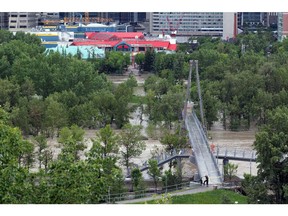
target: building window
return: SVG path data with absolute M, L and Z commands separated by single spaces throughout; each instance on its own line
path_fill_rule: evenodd
M 20 17 L 27 17 L 27 15 L 20 15 Z
M 20 28 L 27 28 L 27 26 L 20 25 Z

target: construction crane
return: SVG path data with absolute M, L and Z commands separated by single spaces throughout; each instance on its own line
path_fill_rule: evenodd
M 181 15 L 179 19 L 177 20 L 176 25 L 173 26 L 173 22 L 169 19 L 169 16 L 166 17 L 166 19 L 169 25 L 169 29 L 171 33 L 170 32 L 171 36 L 176 36 L 177 32 L 179 28 L 180 24 L 182 24 L 183 14 L 182 12 Z
M 59 25 L 59 23 L 73 23 L 78 22 L 81 26 L 83 23 L 88 24 L 91 22 L 105 23 L 109 22 L 113 22 L 114 20 L 111 18 L 95 17 L 91 17 L 89 16 L 89 12 L 85 12 L 83 17 L 82 13 L 73 13 L 73 16 L 65 17 L 64 16 L 63 20 L 57 19 L 47 19 L 47 18 L 43 20 L 44 25 Z
M 84 14 L 85 18 L 84 19 L 84 23 L 86 24 L 90 23 L 89 12 L 85 12 Z

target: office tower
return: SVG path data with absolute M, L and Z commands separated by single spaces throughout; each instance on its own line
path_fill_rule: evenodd
M 268 20 L 267 22 L 269 27 L 274 30 L 275 29 L 276 31 L 277 27 L 278 20 L 278 16 L 277 12 L 268 12 Z
M 8 12 L 0 12 L 0 29 L 8 29 L 9 16 Z
M 269 26 L 268 17 L 269 17 L 267 12 L 239 12 L 238 15 L 238 27 L 242 29 L 247 29 L 245 30 L 252 31 L 257 30 L 258 27 L 265 27 Z
M 223 26 L 223 12 L 154 12 L 150 14 L 150 33 L 155 34 L 166 34 L 177 33 L 178 36 L 205 35 L 222 36 Z
M 146 19 L 146 13 L 144 12 L 108 12 L 108 17 L 113 19 L 113 20 L 122 24 L 124 23 L 137 22 L 144 22 Z
M 282 41 L 283 39 L 287 37 L 288 33 L 288 12 L 280 12 L 282 13 L 278 13 L 278 31 L 277 29 L 278 37 L 278 41 Z

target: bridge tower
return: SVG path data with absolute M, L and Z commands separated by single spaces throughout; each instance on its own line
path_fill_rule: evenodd
M 190 96 L 191 80 L 193 67 L 195 67 L 196 77 L 197 89 L 199 100 L 200 112 L 201 122 L 205 133 L 207 134 L 206 126 L 204 116 L 203 104 L 201 91 L 199 74 L 198 69 L 198 60 L 190 60 L 189 63 L 190 63 L 190 67 L 188 79 L 186 95 L 185 103 L 184 108 L 184 119 L 186 119 L 187 113 L 187 108 L 189 99 L 190 101 Z

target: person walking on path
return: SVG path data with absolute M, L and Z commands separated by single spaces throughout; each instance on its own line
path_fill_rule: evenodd
M 214 153 L 215 153 L 215 144 L 213 143 L 211 143 L 210 148 L 211 152 Z
M 206 184 L 208 188 L 208 183 L 209 179 L 207 175 L 205 175 L 205 177 L 204 186 Z

